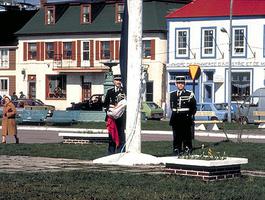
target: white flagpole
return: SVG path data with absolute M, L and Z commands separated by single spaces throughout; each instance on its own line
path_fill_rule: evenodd
M 129 25 L 128 32 L 128 50 L 127 73 L 127 111 L 126 116 L 127 120 L 126 125 L 126 152 L 135 152 L 140 153 L 141 151 L 141 98 L 141 76 L 142 54 L 142 0 L 128 0 L 128 14 L 129 18 L 128 21 Z
M 141 114 L 140 110 L 141 106 L 141 86 L 142 46 L 142 0 L 128 0 L 128 14 L 129 18 L 128 23 L 129 23 L 128 36 L 128 49 L 127 72 L 127 92 L 126 127 L 126 152 L 124 153 L 115 154 L 97 159 L 93 161 L 93 163 L 104 164 L 125 165 L 154 164 L 159 164 L 160 160 L 156 157 L 151 155 L 141 153 Z

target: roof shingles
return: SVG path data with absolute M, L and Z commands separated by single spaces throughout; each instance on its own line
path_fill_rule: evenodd
M 168 18 L 189 18 L 210 17 L 225 17 L 229 16 L 230 12 L 230 0 L 194 0 L 194 1 L 171 13 L 166 16 Z M 265 14 L 265 0 L 234 0 L 233 3 L 233 16 L 264 16 Z
M 121 23 L 115 23 L 115 4 L 105 4 L 101 3 L 96 6 L 100 12 L 96 13 L 93 20 L 91 24 L 80 24 L 80 4 L 76 4 L 70 5 L 56 22 L 56 24 L 50 25 L 45 25 L 44 16 L 44 9 L 40 9 L 38 13 L 20 30 L 16 33 L 19 35 L 32 35 L 55 34 L 80 34 L 84 33 L 88 34 L 99 33 L 112 33 L 114 32 L 119 33 L 121 29 Z M 143 9 L 143 31 L 155 31 L 166 32 L 166 22 L 165 17 L 169 10 L 179 8 L 186 4 L 182 3 L 176 3 L 159 1 L 150 1 L 144 2 Z M 92 4 L 92 10 L 94 7 Z

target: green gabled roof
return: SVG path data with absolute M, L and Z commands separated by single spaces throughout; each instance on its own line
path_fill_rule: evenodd
M 61 13 L 55 24 L 51 25 L 45 25 L 44 14 L 44 9 L 40 9 L 36 15 L 20 30 L 16 33 L 19 35 L 34 35 L 57 34 L 82 34 L 107 33 L 111 33 L 120 32 L 121 28 L 121 23 L 115 23 L 115 4 L 92 4 L 93 20 L 91 24 L 80 24 L 80 4 L 68 4 L 70 5 L 65 5 L 65 7 Z M 143 32 L 166 32 L 166 21 L 165 17 L 168 13 L 168 12 L 186 5 L 182 3 L 177 3 L 158 1 L 149 1 L 143 3 Z

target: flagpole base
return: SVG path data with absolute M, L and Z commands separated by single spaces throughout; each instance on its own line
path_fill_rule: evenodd
M 112 165 L 130 166 L 141 165 L 157 165 L 161 163 L 159 158 L 156 157 L 148 154 L 139 153 L 135 152 L 126 152 L 124 153 L 120 153 L 107 156 L 93 160 L 93 163 L 97 164 Z

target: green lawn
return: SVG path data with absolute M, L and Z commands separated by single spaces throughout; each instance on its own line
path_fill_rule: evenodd
M 206 183 L 196 179 L 188 177 L 183 177 L 172 175 L 154 175 L 127 173 L 93 172 L 89 171 L 72 171 L 70 172 L 34 173 L 0 174 L 0 199 L 5 200 L 10 199 L 15 200 L 19 200 L 23 199 L 28 200 L 49 200 L 57 199 L 70 200 L 76 199 L 81 200 L 118 200 L 122 199 L 135 200 L 164 200 L 173 199 L 190 200 L 194 199 L 199 200 L 265 200 L 265 178 L 260 178 L 246 177 L 223 181 Z
M 67 158 L 82 159 L 91 160 L 96 158 L 101 157 L 107 154 L 107 144 L 93 144 L 85 145 L 63 144 L 21 144 L 17 145 L 13 144 L 8 144 L 2 145 L 1 143 L 0 148 L 0 155 L 20 155 L 35 156 L 61 158 Z M 225 152 L 226 156 L 240 157 L 244 157 L 249 159 L 249 164 L 241 166 L 244 169 L 257 170 L 261 170 L 265 171 L 265 161 L 264 157 L 265 153 L 265 144 L 243 143 L 222 142 L 220 143 L 204 143 L 206 153 L 209 146 L 215 152 L 220 152 L 221 155 Z M 157 156 L 166 156 L 171 155 L 172 143 L 165 141 L 159 142 L 142 142 L 142 152 L 145 153 Z M 196 154 L 200 154 L 201 150 L 200 147 L 202 143 L 195 141 L 194 144 L 195 149 L 193 153 Z
M 9 199 L 16 200 L 31 200 L 56 199 L 71 200 L 75 199 L 80 200 L 115 200 L 126 199 L 133 200 L 137 199 L 156 200 L 178 199 L 185 200 L 257 200 L 265 200 L 265 178 L 245 176 L 236 179 L 216 182 L 203 182 L 195 178 L 172 175 L 152 175 L 135 173 L 99 172 L 88 170 L 77 170 L 79 171 L 57 172 L 23 173 L 0 173 L 0 200 L 5 200 Z M 4 145 L 0 144 L 0 155 L 21 155 L 51 157 L 83 159 L 89 160 L 106 155 L 107 144 L 94 144 L 84 145 L 62 144 L 8 144 Z M 264 157 L 265 151 L 265 145 L 263 144 L 222 142 L 220 143 L 204 143 L 206 150 L 210 147 L 217 152 L 226 152 L 227 155 L 245 157 L 249 158 L 249 164 L 242 166 L 243 169 L 257 170 L 261 170 L 265 171 L 265 161 Z M 171 154 L 171 142 L 142 142 L 142 152 L 158 156 L 166 156 Z M 202 143 L 195 141 L 195 147 L 200 147 Z M 200 153 L 201 149 L 196 149 L 193 153 Z

